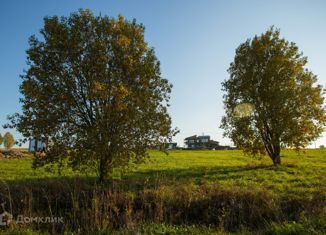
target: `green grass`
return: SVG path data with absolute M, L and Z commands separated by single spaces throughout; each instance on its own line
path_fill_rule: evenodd
M 167 156 L 162 153 L 156 152 L 152 152 L 152 159 L 149 163 L 142 165 L 132 174 L 127 175 L 131 177 L 164 178 L 175 183 L 196 184 L 219 184 L 223 186 L 257 187 L 273 191 L 279 193 L 299 192 L 300 193 L 312 192 L 326 187 L 326 150 L 307 150 L 299 155 L 297 152 L 290 150 L 283 151 L 282 165 L 278 167 L 274 167 L 270 159 L 266 156 L 261 159 L 257 159 L 247 156 L 243 156 L 242 151 L 173 151 Z
M 286 150 L 282 152 L 282 165 L 278 167 L 273 166 L 270 159 L 266 156 L 261 159 L 257 159 L 249 156 L 243 156 L 242 151 L 172 151 L 167 155 L 161 152 L 155 151 L 150 152 L 151 157 L 146 163 L 139 166 L 130 172 L 121 176 L 125 179 L 132 179 L 147 180 L 151 182 L 161 181 L 168 182 L 168 184 L 192 184 L 196 185 L 209 184 L 218 184 L 224 187 L 231 187 L 235 186 L 249 188 L 253 187 L 265 189 L 277 193 L 307 193 L 322 189 L 326 187 L 326 150 L 319 149 L 313 150 L 310 149 L 300 153 L 290 150 Z M 55 172 L 50 172 L 46 169 L 42 168 L 35 170 L 31 169 L 32 161 L 31 157 L 26 159 L 4 159 L 0 160 L 0 180 L 8 181 L 17 180 L 40 179 L 58 176 Z M 61 175 L 70 177 L 83 174 L 65 169 Z
M 237 231 L 242 234 L 323 234 L 326 230 L 326 222 L 324 216 L 318 217 L 314 209 L 310 210 L 308 205 L 313 206 L 316 198 L 320 200 L 317 205 L 326 212 L 326 150 L 322 149 L 309 149 L 299 154 L 292 150 L 282 150 L 282 166 L 274 167 L 270 159 L 266 156 L 261 159 L 245 156 L 239 151 L 188 151 L 184 150 L 172 151 L 167 155 L 161 152 L 155 151 L 150 152 L 151 157 L 147 162 L 124 174 L 111 185 L 107 185 L 105 191 L 110 196 L 111 189 L 120 194 L 116 201 L 117 205 L 122 205 L 119 200 L 124 203 L 125 198 L 132 200 L 143 200 L 145 205 L 152 203 L 159 205 L 161 202 L 173 209 L 173 205 L 186 200 L 190 203 L 191 207 L 186 203 L 181 211 L 188 211 L 202 215 L 206 215 L 205 209 L 201 212 L 207 203 L 212 206 L 207 209 L 207 218 L 214 218 L 214 213 L 220 213 L 219 202 L 215 206 L 214 197 L 218 197 L 226 202 L 232 201 L 234 196 L 242 203 L 248 202 L 257 213 L 260 205 L 254 201 L 261 200 L 269 205 L 269 199 L 276 200 L 278 204 L 270 211 L 282 215 L 287 215 L 283 219 L 271 221 L 256 231 L 252 231 L 244 225 L 243 231 Z M 77 203 L 88 205 L 88 201 L 101 200 L 106 197 L 104 193 L 97 196 L 94 192 L 102 192 L 100 187 L 96 186 L 92 189 L 96 180 L 94 173 L 85 178 L 81 173 L 65 169 L 60 176 L 48 169 L 43 168 L 32 170 L 32 157 L 23 159 L 0 159 L 0 192 L 5 185 L 2 195 L 6 195 L 6 186 L 15 192 L 22 190 L 23 195 L 17 194 L 13 202 L 21 200 L 34 201 L 36 211 L 26 203 L 24 208 L 31 213 L 46 213 L 46 206 L 36 203 L 45 199 L 43 195 L 53 196 L 55 200 L 53 207 L 59 213 L 67 213 L 71 209 L 57 207 L 57 203 L 70 204 L 72 200 Z M 168 224 L 164 216 L 157 224 L 149 221 L 149 224 L 135 224 L 135 227 L 117 230 L 113 234 L 230 234 L 219 227 L 210 228 L 206 225 L 196 224 Z M 34 234 L 34 230 L 15 229 L 7 230 L 5 234 Z M 292 217 L 292 211 L 281 210 L 276 206 L 290 202 L 289 210 L 295 210 Z M 81 201 L 74 201 L 78 196 L 89 195 Z M 71 195 L 66 199 L 61 195 L 61 191 Z M 240 199 L 244 194 L 252 198 Z M 147 197 L 148 190 L 152 191 L 151 197 Z M 228 218 L 237 221 L 231 214 Z M 83 212 L 77 208 L 74 213 Z M 238 211 L 234 206 L 230 211 Z M 90 183 L 84 184 L 84 178 Z M 201 200 L 201 189 L 204 194 Z M 296 210 L 296 206 L 304 208 Z M 116 188 L 109 188 L 116 184 Z M 83 181 L 74 181 L 79 178 Z M 262 205 L 263 209 L 269 210 Z

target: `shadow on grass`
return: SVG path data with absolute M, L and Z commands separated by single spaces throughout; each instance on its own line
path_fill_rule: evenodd
M 137 171 L 128 173 L 122 176 L 121 179 L 115 179 L 107 181 L 103 183 L 99 183 L 96 176 L 57 176 L 37 178 L 13 180 L 0 180 L 1 187 L 22 186 L 28 187 L 37 185 L 39 187 L 45 190 L 55 185 L 58 190 L 65 185 L 79 190 L 83 187 L 88 190 L 92 187 L 100 187 L 111 188 L 120 191 L 137 191 L 144 188 L 154 188 L 157 184 L 164 185 L 169 185 L 174 182 L 179 183 L 197 182 L 202 179 L 209 179 L 218 181 L 221 180 L 234 179 L 239 178 L 248 173 L 259 170 L 270 171 L 286 171 L 286 166 L 279 167 L 277 168 L 271 165 L 262 165 L 232 166 L 197 167 L 185 169 L 169 169 Z
M 168 181 L 176 181 L 174 180 L 183 181 L 190 181 L 202 178 L 210 178 L 216 180 L 224 180 L 228 178 L 234 178 L 241 177 L 244 173 L 259 170 L 280 170 L 271 165 L 248 165 L 246 166 L 225 166 L 203 167 L 196 167 L 185 169 L 174 169 L 152 170 L 146 170 L 144 171 L 131 173 L 124 177 L 126 179 L 144 179 L 151 180 L 161 178 Z

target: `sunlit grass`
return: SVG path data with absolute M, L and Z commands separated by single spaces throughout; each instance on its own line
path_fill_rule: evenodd
M 206 184 L 217 184 L 223 187 L 231 187 L 236 186 L 241 187 L 252 188 L 250 187 L 265 189 L 277 193 L 307 193 L 326 188 L 326 150 L 318 149 L 314 150 L 309 150 L 298 153 L 292 150 L 286 150 L 282 151 L 282 165 L 278 167 L 274 167 L 270 159 L 266 156 L 261 159 L 254 158 L 249 156 L 244 156 L 242 152 L 234 150 L 218 151 L 187 151 L 183 150 L 175 151 L 170 151 L 168 155 L 158 151 L 150 151 L 151 158 L 145 163 L 140 165 L 136 168 L 122 175 L 122 179 L 133 179 L 146 180 L 155 182 L 159 180 L 170 185 L 189 184 L 199 185 Z M 38 179 L 52 177 L 59 177 L 56 173 L 48 169 L 42 168 L 35 170 L 32 169 L 32 158 L 25 159 L 4 159 L 0 160 L 0 180 L 10 181 L 13 180 L 19 180 Z M 74 176 L 83 174 L 66 169 L 62 172 L 62 176 Z M 95 176 L 89 173 L 88 175 Z

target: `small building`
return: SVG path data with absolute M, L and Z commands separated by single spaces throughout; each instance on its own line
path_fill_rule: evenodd
M 162 143 L 159 145 L 153 147 L 153 149 L 162 150 L 167 150 L 178 149 L 177 143 L 173 142 L 165 142 L 167 143 Z
M 233 147 L 220 145 L 218 141 L 211 140 L 210 136 L 206 135 L 199 136 L 195 135 L 183 139 L 187 149 L 208 150 L 227 150 L 236 149 Z
M 29 152 L 34 152 L 45 151 L 47 143 L 48 142 L 44 139 L 30 139 L 29 144 Z
M 188 149 L 214 149 L 218 147 L 219 146 L 219 142 L 215 141 L 210 139 L 210 136 L 206 135 L 199 136 L 195 135 L 185 138 L 184 142 Z
M 173 142 L 169 143 L 165 143 L 165 148 L 169 150 L 174 149 L 178 148 L 177 147 L 177 143 Z

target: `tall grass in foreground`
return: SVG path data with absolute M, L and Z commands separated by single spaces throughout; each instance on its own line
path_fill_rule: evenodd
M 191 185 L 167 186 L 159 182 L 152 188 L 148 188 L 147 182 L 127 181 L 110 182 L 105 185 L 96 185 L 95 181 L 78 178 L 70 180 L 61 178 L 56 180 L 49 180 L 27 183 L 16 183 L 6 188 L 1 188 L 0 194 L 11 207 L 10 211 L 14 216 L 21 215 L 28 217 L 40 217 L 55 216 L 64 218 L 64 223 L 40 223 L 18 224 L 12 223 L 8 226 L 13 229 L 22 228 L 30 228 L 42 231 L 48 231 L 54 234 L 69 231 L 79 231 L 83 234 L 92 234 L 107 231 L 126 229 L 132 230 L 136 227 L 147 223 L 183 226 L 195 225 L 200 226 L 212 226 L 224 231 L 239 231 L 245 228 L 251 231 L 258 231 L 272 224 L 280 224 L 292 221 L 300 222 L 304 220 L 320 222 L 320 231 L 326 233 L 326 192 L 315 192 L 308 197 L 291 197 L 277 196 L 266 191 L 256 189 L 246 190 L 236 187 L 224 189 L 216 185 L 209 186 L 205 185 L 199 186 Z

